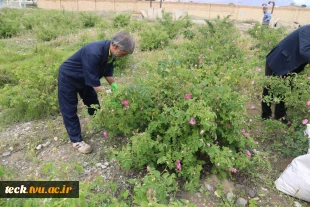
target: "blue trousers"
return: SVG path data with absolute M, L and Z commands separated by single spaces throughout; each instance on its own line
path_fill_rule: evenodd
M 93 116 L 95 109 L 90 107 L 92 104 L 99 105 L 97 94 L 93 88 L 93 87 L 85 85 L 84 81 L 70 77 L 69 77 L 60 70 L 59 69 L 58 80 L 58 100 L 60 108 L 62 114 L 65 127 L 70 138 L 71 142 L 76 143 L 74 142 L 79 142 L 83 140 L 81 133 L 81 129 L 79 119 L 77 115 L 78 95 L 79 94 L 85 105 L 88 106 L 88 113 Z

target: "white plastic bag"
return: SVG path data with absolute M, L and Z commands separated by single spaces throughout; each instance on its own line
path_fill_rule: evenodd
M 292 162 L 275 182 L 276 188 L 281 191 L 287 194 L 305 201 L 310 202 L 310 148 L 309 146 L 308 153 L 308 154 L 300 156 L 294 159 Z M 307 124 L 307 128 L 306 133 L 308 134 L 309 140 L 309 145 L 310 143 L 310 124 Z
M 305 154 L 307 155 L 300 156 L 294 159 L 292 162 L 275 182 L 276 188 L 281 191 L 287 194 L 305 201 L 310 202 L 310 154 Z

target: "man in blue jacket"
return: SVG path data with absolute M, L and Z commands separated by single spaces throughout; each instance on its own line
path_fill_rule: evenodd
M 310 63 L 310 24 L 299 28 L 290 34 L 274 47 L 271 52 L 267 55 L 266 60 L 265 76 L 284 76 L 291 72 L 296 73 L 303 71 L 305 66 Z M 281 102 L 275 106 L 275 119 L 283 121 L 284 123 L 288 121 L 285 119 L 286 115 L 285 102 Z M 266 103 L 262 100 L 262 119 L 269 119 L 272 115 L 271 107 Z M 268 88 L 264 87 L 263 93 L 263 97 L 268 95 Z
M 95 109 L 90 106 L 92 105 L 100 105 L 96 94 L 105 90 L 101 85 L 100 78 L 104 77 L 109 84 L 111 85 L 112 91 L 117 89 L 117 86 L 113 77 L 113 72 L 114 68 L 113 65 L 115 57 L 122 57 L 133 53 L 135 45 L 133 38 L 127 32 L 119 32 L 110 40 L 100 41 L 91 43 L 83 47 L 61 65 L 58 74 L 58 97 L 60 109 L 62 114 L 65 126 L 74 148 L 75 148 L 82 153 L 90 153 L 92 150 L 91 146 L 87 144 L 83 141 L 79 119 L 77 115 L 77 109 L 78 99 L 77 95 L 78 93 L 86 106 L 88 106 L 88 113 L 93 116 Z

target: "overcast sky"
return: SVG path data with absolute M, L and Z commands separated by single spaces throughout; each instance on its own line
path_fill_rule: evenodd
M 215 3 L 224 4 L 233 3 L 237 5 L 247 5 L 256 6 L 260 6 L 264 3 L 268 3 L 270 1 L 268 0 L 180 0 L 182 1 L 189 2 L 187 1 L 199 2 L 204 3 L 202 2 L 209 3 Z M 303 4 L 307 5 L 309 8 L 310 4 L 310 0 L 276 0 L 274 1 L 276 6 L 286 6 L 292 4 L 290 3 L 295 3 L 295 5 L 299 5 L 299 6 Z M 270 4 L 269 4 L 270 6 L 272 5 Z
M 304 4 L 308 6 L 310 6 L 310 0 L 294 0 L 295 3 L 300 5 Z

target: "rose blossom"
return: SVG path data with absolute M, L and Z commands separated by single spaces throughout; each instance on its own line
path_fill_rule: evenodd
M 195 125 L 196 123 L 196 119 L 195 121 L 194 117 L 191 117 L 189 122 L 191 125 Z
M 187 99 L 191 99 L 191 95 L 189 94 L 185 94 L 184 98 Z
M 308 119 L 304 119 L 302 122 L 302 124 L 307 124 L 308 123 Z
M 122 103 L 122 105 L 128 106 L 129 105 L 129 101 L 128 100 L 124 100 Z

